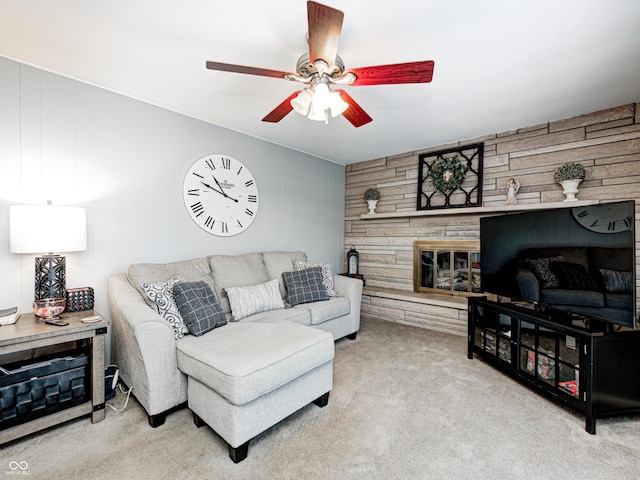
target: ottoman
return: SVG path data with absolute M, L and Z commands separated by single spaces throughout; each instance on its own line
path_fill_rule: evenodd
M 177 366 L 188 378 L 188 406 L 192 410 L 196 426 L 208 425 L 228 443 L 230 456 L 236 464 L 247 457 L 249 443 L 252 438 L 313 401 L 321 407 L 326 406 L 332 385 L 334 348 L 333 336 L 328 332 L 288 322 L 276 323 L 236 322 L 217 328 L 200 337 L 186 336 L 177 343 Z

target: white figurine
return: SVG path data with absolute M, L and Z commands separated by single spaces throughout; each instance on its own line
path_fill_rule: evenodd
M 517 199 L 516 195 L 520 188 L 520 182 L 513 178 L 509 178 L 507 185 L 507 198 L 505 204 L 508 205 L 517 205 Z

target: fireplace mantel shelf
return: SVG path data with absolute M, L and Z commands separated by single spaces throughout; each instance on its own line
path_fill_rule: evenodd
M 601 203 L 597 200 L 580 200 L 573 202 L 554 202 L 530 204 L 506 205 L 497 205 L 477 207 L 472 207 L 410 211 L 393 212 L 387 213 L 364 214 L 360 215 L 360 219 L 365 220 L 431 216 L 462 215 L 475 214 L 486 215 L 532 210 L 536 210 L 585 206 Z

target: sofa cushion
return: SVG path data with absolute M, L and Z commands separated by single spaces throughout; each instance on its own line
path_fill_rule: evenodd
M 284 272 L 283 277 L 287 291 L 286 301 L 291 307 L 302 303 L 308 303 L 327 300 L 329 298 L 322 282 L 322 267 L 312 267 L 300 271 Z
M 262 258 L 262 255 L 258 253 L 249 253 L 238 255 L 213 255 L 207 257 L 209 262 L 211 273 L 215 287 L 214 291 L 225 313 L 231 313 L 231 308 L 227 296 L 223 289 L 230 287 L 237 287 L 261 284 L 270 280 L 268 273 Z
M 204 281 L 196 282 L 180 282 L 173 285 L 173 292 L 178 309 L 189 331 L 192 335 L 199 336 L 213 329 L 224 325 L 227 323 L 225 315 L 216 298 L 210 286 Z
M 294 270 L 298 271 L 313 267 L 321 267 L 322 269 L 323 284 L 327 293 L 328 297 L 336 297 L 337 295 L 334 285 L 333 276 L 333 270 L 331 264 L 323 264 L 297 260 L 293 260 Z
M 283 300 L 286 296 L 286 290 L 282 275 L 283 272 L 290 271 L 294 268 L 294 261 L 307 261 L 307 257 L 305 253 L 301 251 L 275 251 L 271 252 L 262 252 L 263 261 L 267 270 L 270 279 L 278 279 L 280 288 L 280 293 Z
M 273 310 L 283 309 L 284 305 L 279 293 L 278 281 L 274 279 L 258 285 L 253 285 L 242 287 L 226 287 L 224 290 L 227 295 L 230 304 L 232 316 L 232 321 L 238 321 L 244 318 L 257 313 Z
M 600 308 L 605 307 L 605 301 L 604 296 L 601 292 L 584 290 L 573 290 L 558 288 L 551 289 L 542 289 L 540 293 L 540 299 L 542 303 L 549 305 L 558 305 L 571 306 L 576 305 L 594 307 Z
M 149 305 L 152 306 L 141 285 L 145 283 L 149 284 L 162 282 L 178 274 L 182 276 L 185 281 L 204 281 L 213 288 L 213 283 L 209 261 L 205 258 L 198 258 L 189 260 L 167 263 L 139 263 L 130 265 L 127 272 L 128 279 Z
M 300 304 L 295 306 L 292 310 L 305 310 L 309 312 L 311 321 L 311 325 L 317 325 L 327 321 L 350 313 L 351 308 L 351 304 L 348 298 L 344 297 L 331 297 L 328 301 Z
M 278 310 L 274 310 L 257 313 L 242 320 L 244 322 L 253 322 L 270 323 L 287 321 L 301 325 L 310 326 L 311 324 L 311 316 L 308 310 L 304 309 L 288 308 Z
M 633 312 L 633 297 L 631 294 L 623 293 L 604 293 L 606 307 L 616 309 L 624 310 L 628 310 L 630 313 Z
M 188 330 L 180 314 L 174 298 L 173 291 L 174 285 L 180 282 L 184 282 L 184 278 L 180 275 L 176 275 L 166 281 L 155 283 L 142 283 L 141 286 L 146 296 L 152 303 L 159 314 L 168 322 L 172 329 L 175 339 L 181 339 Z
M 332 360 L 334 355 L 334 344 L 332 335 L 324 331 L 287 322 L 270 324 L 251 322 L 240 322 L 229 324 L 201 337 L 188 336 L 178 343 L 177 350 L 178 368 L 187 375 L 196 379 L 215 391 L 234 405 L 243 405 L 286 384 L 292 380 Z
M 583 265 L 566 262 L 554 262 L 550 264 L 550 268 L 556 275 L 560 282 L 560 287 L 564 289 L 575 290 L 597 290 L 597 285 L 594 279 L 590 276 L 588 271 Z

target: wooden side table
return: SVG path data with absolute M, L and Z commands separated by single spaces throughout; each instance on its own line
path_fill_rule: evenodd
M 89 346 L 90 395 L 86 402 L 0 431 L 0 444 L 72 419 L 91 414 L 92 423 L 101 422 L 105 417 L 105 340 L 108 329 L 108 322 L 104 317 L 97 323 L 83 323 L 80 319 L 101 314 L 94 310 L 64 313 L 59 318 L 68 322 L 67 326 L 53 326 L 37 320 L 33 313 L 22 314 L 16 324 L 0 326 L 0 366 L 3 356 L 16 352 L 57 345 L 80 340 L 88 340 Z

